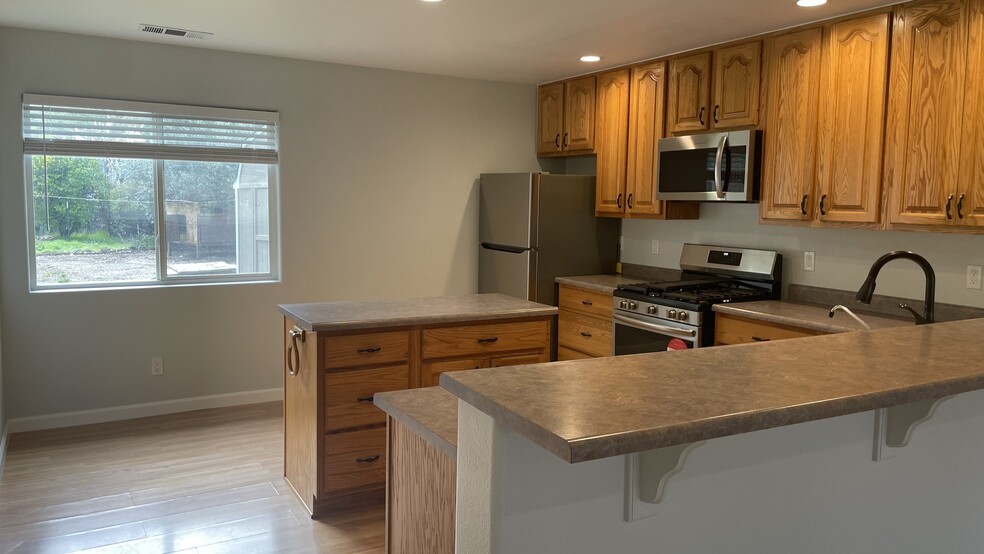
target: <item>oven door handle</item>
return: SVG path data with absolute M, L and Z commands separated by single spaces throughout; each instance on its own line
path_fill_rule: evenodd
M 697 331 L 692 329 L 682 329 L 644 322 L 618 314 L 613 314 L 613 321 L 641 330 L 657 332 L 672 336 L 676 338 L 695 338 L 697 335 Z

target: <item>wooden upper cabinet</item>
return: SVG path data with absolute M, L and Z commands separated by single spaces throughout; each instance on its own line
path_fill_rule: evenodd
M 562 141 L 564 130 L 564 82 L 539 86 L 538 91 L 537 134 L 537 154 L 554 154 L 562 151 Z
M 895 16 L 892 47 L 893 57 L 890 79 L 889 114 L 885 169 L 887 182 L 891 192 L 889 218 L 892 223 L 913 224 L 947 224 L 956 217 L 955 187 L 960 179 L 960 143 L 963 126 L 967 60 L 969 3 L 965 0 L 942 0 L 899 6 Z M 980 145 L 970 145 L 972 151 Z
M 666 63 L 661 61 L 633 67 L 631 73 L 631 87 L 629 117 L 629 138 L 627 158 L 628 169 L 626 189 L 627 195 L 632 195 L 632 201 L 628 207 L 630 214 L 645 214 L 658 216 L 663 213 L 663 202 L 656 199 L 656 176 L 658 139 L 664 137 L 664 100 L 666 92 Z
M 970 8 L 968 62 L 966 87 L 965 114 L 963 119 L 962 164 L 960 172 L 961 176 L 956 193 L 956 224 L 984 226 L 984 147 L 984 68 L 984 0 L 974 0 Z
M 564 150 L 570 152 L 585 151 L 592 151 L 594 147 L 594 136 L 596 89 L 596 80 L 594 75 L 567 81 L 565 96 L 566 105 L 565 122 L 565 133 L 563 139 Z
M 629 117 L 629 89 L 630 73 L 627 68 L 600 74 L 597 79 L 597 101 L 596 140 L 597 164 L 596 191 L 596 215 L 608 215 L 621 216 L 628 200 L 625 194 L 626 184 L 626 164 Z
M 767 86 L 765 107 L 767 114 L 764 138 L 762 200 L 762 217 L 768 219 L 807 220 L 811 212 L 813 200 L 809 195 L 814 186 L 816 151 L 816 129 L 818 105 L 818 79 L 820 70 L 822 35 L 822 28 L 812 28 L 770 38 L 766 48 L 766 77 Z
M 537 136 L 537 155 L 579 154 L 590 153 L 594 151 L 596 86 L 596 76 L 592 75 L 568 81 L 542 85 L 538 89 Z
M 888 64 L 889 14 L 883 13 L 833 24 L 828 28 L 824 48 L 820 84 L 821 98 L 818 129 L 818 202 L 816 215 L 820 221 L 875 223 L 879 219 L 883 156 L 883 136 Z
M 670 61 L 669 72 L 668 126 L 671 133 L 701 131 L 709 128 L 710 116 L 709 110 L 710 98 L 710 72 L 711 52 L 704 52 L 696 54 L 675 58 Z
M 710 116 L 712 126 L 716 128 L 757 125 L 759 120 L 758 115 L 759 110 L 761 71 L 761 42 L 756 41 L 718 49 L 714 52 L 713 65 L 714 72 L 713 87 L 713 105 Z

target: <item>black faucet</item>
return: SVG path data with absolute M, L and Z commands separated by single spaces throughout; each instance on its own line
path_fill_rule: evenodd
M 935 299 L 935 273 L 929 262 L 921 256 L 910 251 L 893 251 L 882 256 L 875 261 L 871 267 L 866 279 L 854 299 L 865 304 L 870 304 L 876 285 L 875 278 L 885 264 L 896 259 L 909 259 L 918 264 L 924 272 L 926 285 L 925 292 L 925 303 L 924 314 L 920 315 L 906 304 L 900 304 L 899 307 L 909 311 L 915 319 L 916 325 L 934 323 L 935 319 L 934 313 Z

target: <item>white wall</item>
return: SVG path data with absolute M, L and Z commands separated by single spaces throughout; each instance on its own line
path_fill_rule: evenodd
M 474 293 L 477 282 L 477 195 L 474 183 L 481 172 L 536 170 L 532 139 L 536 92 L 532 86 L 476 81 L 72 35 L 0 28 L 0 251 L 4 380 L 7 418 L 14 418 L 282 386 L 279 303 Z M 29 294 L 28 290 L 24 187 L 20 127 L 21 94 L 27 92 L 280 111 L 283 283 L 275 284 Z M 149 368 L 152 356 L 164 356 L 165 376 L 151 378 Z
M 683 553 L 829 554 L 834 553 L 908 554 L 981 552 L 984 530 L 980 523 L 984 485 L 979 469 L 984 445 L 978 438 L 984 426 L 983 391 L 972 391 L 943 402 L 929 420 L 916 427 L 906 448 L 893 448 L 884 461 L 872 462 L 873 411 L 714 439 L 692 450 L 680 473 L 670 478 L 654 517 L 626 523 L 623 518 L 625 460 L 621 456 L 575 464 L 564 461 L 463 402 L 459 410 L 459 429 L 483 429 L 481 443 L 459 433 L 457 483 L 471 483 L 457 492 L 458 545 L 470 545 L 469 554 L 513 553 L 618 554 Z M 471 508 L 491 505 L 490 518 L 470 517 Z
M 965 289 L 966 265 L 984 265 L 984 235 L 958 235 L 942 233 L 806 228 L 758 223 L 758 205 L 703 203 L 699 220 L 679 221 L 625 220 L 622 227 L 623 236 L 622 262 L 677 268 L 683 243 L 690 242 L 777 250 L 784 255 L 784 282 L 856 291 L 864 281 L 871 263 L 880 255 L 893 250 L 911 250 L 926 257 L 933 266 L 937 276 L 936 299 L 941 302 L 984 308 L 984 291 Z M 925 285 L 922 272 L 914 263 L 903 260 L 888 264 L 878 276 L 876 293 L 922 300 Z M 803 254 L 806 250 L 816 252 L 815 272 L 803 271 Z M 659 254 L 652 254 L 652 239 L 659 239 Z

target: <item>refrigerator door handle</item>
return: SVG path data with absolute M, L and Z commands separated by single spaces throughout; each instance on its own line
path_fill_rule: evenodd
M 507 252 L 512 253 L 517 253 L 517 254 L 533 250 L 533 248 L 525 247 L 521 247 L 485 242 L 481 242 L 481 247 L 485 249 L 492 250 Z

